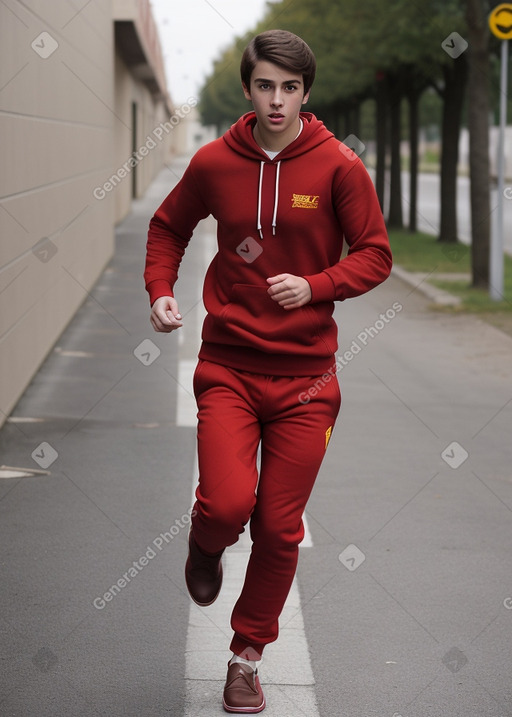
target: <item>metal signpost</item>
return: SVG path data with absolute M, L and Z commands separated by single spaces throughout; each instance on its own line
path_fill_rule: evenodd
M 504 288 L 504 248 L 503 225 L 505 166 L 505 130 L 507 115 L 508 56 L 508 40 L 512 38 L 512 3 L 502 3 L 493 9 L 489 17 L 489 26 L 494 35 L 502 40 L 501 49 L 500 109 L 500 124 L 498 144 L 497 170 L 498 178 L 498 202 L 495 229 L 492 233 L 491 240 L 490 273 L 490 295 L 493 300 L 502 300 Z

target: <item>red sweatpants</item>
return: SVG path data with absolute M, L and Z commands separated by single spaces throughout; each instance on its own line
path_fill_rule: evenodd
M 279 618 L 295 575 L 298 557 L 298 547 L 304 535 L 302 517 L 324 455 L 341 403 L 340 390 L 336 376 L 322 377 L 277 377 L 244 372 L 200 359 L 194 377 L 194 390 L 198 406 L 198 445 L 199 477 L 192 528 L 197 543 L 206 552 L 215 553 L 236 542 L 250 518 L 250 532 L 253 543 L 243 588 L 232 614 L 231 623 L 234 633 L 230 649 L 236 654 L 258 659 L 266 644 L 277 639 Z M 259 476 L 257 466 L 257 451 L 261 440 L 261 460 Z

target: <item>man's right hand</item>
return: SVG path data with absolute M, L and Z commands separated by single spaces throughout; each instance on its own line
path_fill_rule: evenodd
M 152 306 L 150 321 L 155 331 L 160 332 L 169 333 L 179 328 L 183 325 L 181 319 L 178 308 L 178 304 L 174 298 L 169 296 L 164 296 L 155 300 Z

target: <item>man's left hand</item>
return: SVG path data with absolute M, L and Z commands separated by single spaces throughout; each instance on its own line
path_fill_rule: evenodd
M 310 302 L 312 297 L 310 285 L 305 278 L 285 273 L 268 278 L 267 281 L 270 286 L 268 290 L 270 297 L 286 310 L 298 308 Z

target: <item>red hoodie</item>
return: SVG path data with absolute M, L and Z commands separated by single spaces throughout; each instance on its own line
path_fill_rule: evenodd
M 161 296 L 172 296 L 180 262 L 197 223 L 210 214 L 218 221 L 218 250 L 205 276 L 203 296 L 206 311 L 199 357 L 237 369 L 272 375 L 319 375 L 330 369 L 337 346 L 337 326 L 332 317 L 335 302 L 365 293 L 389 277 L 392 260 L 384 221 L 371 179 L 361 161 L 311 113 L 300 113 L 304 125 L 301 134 L 271 161 L 252 136 L 256 118 L 253 111 L 243 116 L 220 138 L 204 146 L 193 157 L 183 177 L 156 212 L 149 226 L 145 280 L 151 303 Z M 312 302 L 300 308 L 285 310 L 268 295 L 267 277 L 288 273 L 306 278 L 311 288 Z M 348 255 L 340 260 L 344 238 L 348 246 Z

